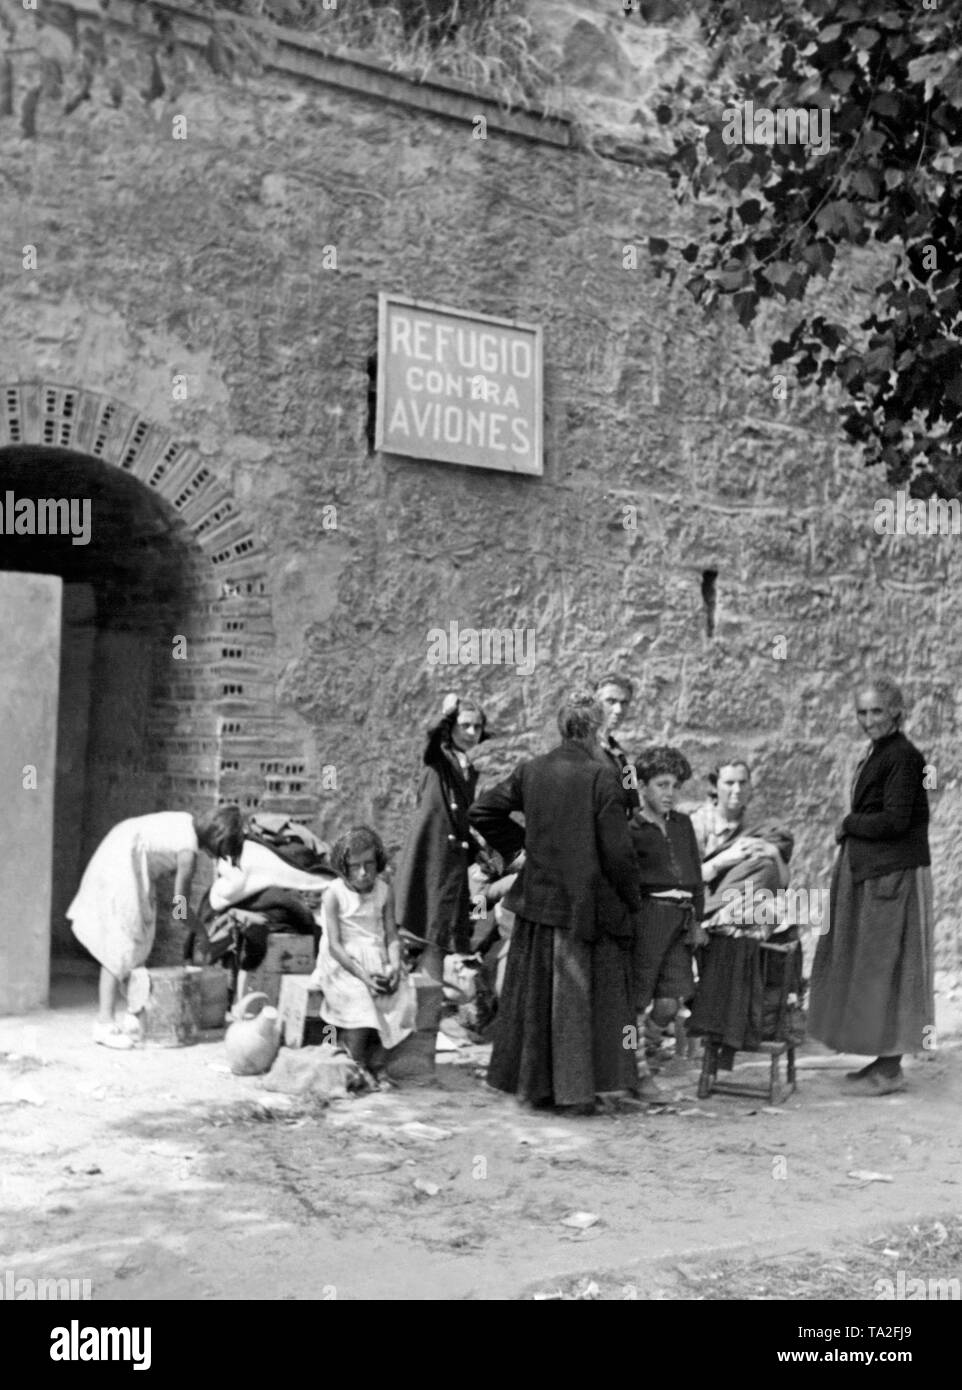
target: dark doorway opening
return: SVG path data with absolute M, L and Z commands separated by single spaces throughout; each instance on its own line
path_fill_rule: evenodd
M 166 718 L 176 720 L 176 700 L 171 700 L 171 657 L 173 640 L 184 633 L 200 588 L 197 549 L 173 508 L 143 483 L 101 460 L 67 450 L 25 445 L 0 449 L 0 503 L 4 504 L 4 534 L 0 535 L 0 569 L 59 576 L 63 582 L 56 771 L 53 820 L 51 955 L 63 965 L 87 955 L 72 936 L 64 915 L 93 849 L 116 821 L 160 808 L 164 799 L 165 758 L 157 753 Z M 90 527 L 87 542 L 76 544 L 76 534 L 6 534 L 11 501 L 61 499 L 76 503 L 73 518 L 78 519 L 88 501 Z M 0 613 L 0 627 L 17 621 L 17 613 Z

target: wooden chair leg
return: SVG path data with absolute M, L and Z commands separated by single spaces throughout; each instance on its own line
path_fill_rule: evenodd
M 717 1064 L 717 1044 L 710 1039 L 705 1038 L 703 1060 L 698 1084 L 697 1095 L 699 1099 L 705 1099 L 711 1095 Z

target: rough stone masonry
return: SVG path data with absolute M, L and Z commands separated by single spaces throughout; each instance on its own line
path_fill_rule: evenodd
M 412 808 L 424 726 L 452 685 L 480 695 L 496 737 L 486 745 L 485 776 L 496 776 L 551 737 L 556 698 L 575 679 L 618 665 L 640 685 L 623 740 L 630 750 L 652 735 L 680 744 L 701 776 L 719 752 L 737 748 L 752 760 L 760 802 L 797 832 L 794 882 L 824 887 L 858 733 L 851 711 L 852 686 L 866 667 L 891 670 L 914 701 L 908 731 L 937 771 L 932 839 L 942 961 L 959 952 L 958 679 L 962 648 L 959 537 L 876 534 L 873 507 L 892 490 L 839 444 L 832 401 L 794 384 L 774 393 L 763 327 L 747 334 L 723 315 L 709 323 L 648 266 L 646 237 L 691 235 L 660 171 L 495 133 L 474 140 L 470 125 L 275 73 L 227 83 L 199 67 L 174 100 L 87 102 L 23 140 L 13 121 L 0 121 L 7 260 L 0 290 L 0 387 L 44 383 L 111 401 L 191 447 L 257 539 L 262 605 L 234 642 L 197 654 L 173 672 L 171 638 L 197 629 L 205 604 L 229 620 L 232 590 L 191 591 L 151 636 L 156 656 L 143 741 L 146 803 L 197 761 L 185 710 L 200 710 L 210 781 L 193 798 L 316 812 L 315 829 L 328 837 L 357 820 L 376 823 L 396 849 Z M 375 455 L 370 443 L 379 290 L 543 326 L 545 371 L 545 473 L 539 479 Z M 538 659 L 524 675 L 499 663 L 454 669 L 429 661 L 429 630 L 531 630 Z M 109 32 L 137 88 L 148 81 L 150 51 L 133 33 Z M 303 760 L 286 781 L 264 750 L 279 728 Z M 0 457 L 0 486 L 23 492 L 7 433 Z M 40 493 L 53 496 L 54 457 L 40 452 L 31 464 Z M 124 465 L 85 459 L 107 497 Z M 244 687 L 258 737 L 244 733 L 233 687 Z M 9 248 L 36 246 L 37 269 L 23 271 Z M 337 767 L 336 785 L 320 786 L 319 767 Z M 173 116 L 185 118 L 186 139 L 172 139 Z M 157 499 L 157 513 L 176 519 L 173 500 Z M 625 246 L 638 247 L 637 269 L 625 269 Z

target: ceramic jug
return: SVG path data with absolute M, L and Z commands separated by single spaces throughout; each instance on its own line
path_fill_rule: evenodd
M 257 1075 L 269 1071 L 278 1053 L 281 1035 L 278 1010 L 268 1003 L 268 995 L 253 992 L 240 1001 L 233 1010 L 235 1020 L 226 1031 L 225 1044 L 230 1070 L 237 1075 Z M 249 1007 L 258 1003 L 259 1010 L 254 1017 L 248 1017 Z

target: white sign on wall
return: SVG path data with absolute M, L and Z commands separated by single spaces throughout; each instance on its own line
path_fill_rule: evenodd
M 394 454 L 539 476 L 543 473 L 542 406 L 542 353 L 541 328 L 380 293 L 379 298 L 377 409 L 375 448 Z

